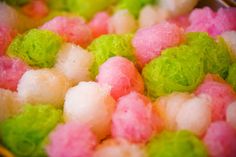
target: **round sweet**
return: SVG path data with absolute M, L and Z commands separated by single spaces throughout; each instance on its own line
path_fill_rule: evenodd
M 105 62 L 105 61 L 111 57 L 116 56 L 120 56 L 125 57 L 132 61 L 134 60 L 133 48 L 131 44 L 131 41 L 133 36 L 130 34 L 119 35 L 115 34 L 111 34 L 109 35 L 105 35 L 101 36 L 93 41 L 88 48 L 88 51 L 92 53 L 94 57 L 94 61 L 92 66 L 90 70 L 93 77 L 95 77 L 98 73 L 99 66 Z
M 135 142 L 139 143 L 146 142 L 150 139 L 152 135 L 157 132 L 157 130 L 160 124 L 157 115 L 155 114 L 151 103 L 149 99 L 144 96 L 140 94 L 135 92 L 131 92 L 131 93 L 127 95 L 120 98 L 117 103 L 117 106 L 112 118 L 112 136 L 116 138 L 122 138 L 126 139 L 131 142 Z
M 225 41 L 227 45 L 230 50 L 231 57 L 235 62 L 236 60 L 236 31 L 227 31 L 221 34 L 221 35 Z
M 236 133 L 234 129 L 227 123 L 222 121 L 217 121 L 219 122 L 215 122 L 210 125 L 205 135 L 203 140 L 208 149 L 209 155 L 212 157 L 234 157 L 236 153 Z
M 186 93 L 180 93 L 174 92 L 169 95 L 165 96 L 162 96 L 157 99 L 154 105 L 157 109 L 158 110 L 162 120 L 164 121 L 164 128 L 168 130 L 174 131 L 177 129 L 177 125 L 176 118 L 184 103 L 185 102 L 193 97 L 191 96 L 193 95 Z
M 99 73 L 96 78 L 97 82 L 101 84 L 106 84 L 110 86 L 111 88 L 111 96 L 116 100 L 120 97 L 127 94 L 132 91 L 138 91 L 136 92 L 144 93 L 144 84 L 141 76 L 133 63 L 127 59 L 122 57 L 117 56 L 109 58 L 105 63 L 104 63 L 100 66 L 99 71 Z
M 61 49 L 58 53 L 56 61 L 55 68 L 64 74 L 70 81 L 73 85 L 74 85 L 81 81 L 86 81 L 90 80 L 90 74 L 89 69 L 92 64 L 93 61 L 92 54 L 80 47 L 73 44 L 67 43 L 63 45 Z
M 229 105 L 228 106 L 226 112 L 226 120 L 230 125 L 236 129 L 236 101 L 234 102 Z
M 185 101 L 182 105 L 182 107 L 178 113 L 177 118 L 176 116 L 177 128 L 179 130 L 188 130 L 195 134 L 196 135 L 201 136 L 204 134 L 211 122 L 211 110 L 210 105 L 211 101 L 204 96 L 199 96 L 201 97 L 193 97 L 192 99 Z
M 102 144 L 98 145 L 98 146 L 94 154 L 94 157 L 146 157 L 146 153 L 142 146 L 135 144 L 129 142 L 123 139 L 108 139 L 104 141 L 103 140 Z
M 12 59 L 5 56 L 1 56 L 0 59 L 0 88 L 9 89 L 13 91 L 15 91 L 17 88 L 18 83 L 23 74 L 27 71 L 27 67 L 21 60 L 17 59 Z
M 132 45 L 134 46 L 135 50 L 135 54 L 140 64 L 143 65 L 147 63 L 153 59 L 159 56 L 160 56 L 162 50 L 169 47 L 173 47 L 178 45 L 182 42 L 183 38 L 183 30 L 178 27 L 174 24 L 171 24 L 166 22 L 164 23 L 158 24 L 147 28 L 139 29 L 136 33 L 132 41 Z
M 168 22 L 176 24 L 177 26 L 183 28 L 185 30 L 190 24 L 189 19 L 189 15 L 187 14 L 188 15 L 184 15 L 172 18 L 169 19 Z
M 57 16 L 40 27 L 40 29 L 47 30 L 54 32 L 61 36 L 66 42 L 69 42 L 85 47 L 89 44 L 92 39 L 92 33 L 90 29 L 80 17 L 71 17 L 61 16 Z
M 49 136 L 49 143 L 46 147 L 46 150 L 49 157 L 92 157 L 96 144 L 97 146 L 97 141 L 95 136 L 90 129 L 90 128 L 84 125 L 77 123 L 67 123 L 62 125 L 62 124 L 57 126 L 55 130 L 52 131 Z
M 6 51 L 7 47 L 8 47 L 12 40 L 15 36 L 16 35 L 16 31 L 15 31 L 11 28 L 7 26 L 1 25 L 0 26 L 0 56 L 4 55 Z
M 187 131 L 184 131 L 170 132 L 165 131 L 163 132 L 152 139 L 147 146 L 147 152 L 149 157 L 171 157 L 169 156 L 182 157 L 184 154 L 184 157 L 206 157 L 208 156 L 207 151 L 203 143 L 195 136 L 191 132 Z
M 120 10 L 116 12 L 115 12 L 111 18 L 110 17 L 109 24 L 109 32 L 112 33 L 119 34 L 132 33 L 136 30 L 138 26 L 136 20 L 132 14 L 130 14 L 128 10 Z
M 16 116 L 1 123 L 0 128 L 1 136 L 3 144 L 13 153 L 17 156 L 27 157 L 28 156 L 45 156 L 44 148 L 43 147 L 47 140 L 47 137 L 51 130 L 62 120 L 61 111 L 54 108 L 49 105 L 38 105 L 36 106 L 26 105 L 23 112 Z
M 110 96 L 110 88 L 107 86 L 103 86 L 97 83 L 93 82 L 81 82 L 76 86 L 74 87 L 69 89 L 65 97 L 64 112 L 65 121 L 69 122 L 73 121 L 74 122 L 80 122 L 81 124 L 85 124 L 90 127 L 95 134 L 99 140 L 103 139 L 108 135 L 110 134 L 111 121 L 113 112 L 115 108 L 115 103 L 114 99 Z
M 8 55 L 12 57 L 18 57 L 20 58 L 28 64 L 32 66 L 43 67 L 52 67 L 54 64 L 56 59 L 56 55 L 61 46 L 62 42 L 62 39 L 57 35 L 52 32 L 44 30 L 33 29 L 22 35 L 18 35 L 12 42 L 9 46 L 7 52 Z
M 65 77 L 65 76 L 58 72 L 54 70 L 50 69 L 39 69 L 37 70 L 30 70 L 24 73 L 22 77 L 19 82 L 17 89 L 19 97 L 21 100 L 27 103 L 36 104 L 40 103 L 42 104 L 46 103 L 47 104 L 51 104 L 55 106 L 60 107 L 63 105 L 64 101 L 64 97 L 66 92 L 70 85 L 69 85 L 68 81 Z
M 1 24 L 3 24 L 7 27 L 16 28 L 19 23 L 19 16 L 16 10 L 12 7 L 6 4 L 7 3 L 0 2 L 0 18 Z
M 236 100 L 236 94 L 232 87 L 228 84 L 222 79 L 219 76 L 215 75 L 216 76 L 208 74 L 203 82 L 195 91 L 196 95 L 204 94 L 208 95 L 211 99 L 212 121 L 223 120 L 225 120 L 227 106 L 231 103 Z
M 228 83 L 231 84 L 235 91 L 236 91 L 236 78 L 235 80 L 236 76 L 236 63 L 232 64 L 229 70 L 229 72 L 226 80 L 227 80 Z
M 94 17 L 89 23 L 88 25 L 92 32 L 94 38 L 96 38 L 102 35 L 107 34 L 108 34 L 108 29 L 109 25 L 108 27 L 109 19 L 110 18 L 108 14 L 109 13 L 104 12 L 100 12 L 98 13 L 94 16 Z
M 169 94 L 175 91 L 178 92 L 184 92 L 193 91 L 201 81 L 203 77 L 204 73 L 204 66 L 202 60 L 202 55 L 195 49 L 191 47 L 183 45 L 183 46 L 173 48 L 169 48 L 163 51 L 161 56 L 153 60 L 143 68 L 142 74 L 147 91 L 148 95 L 154 98 L 165 95 Z

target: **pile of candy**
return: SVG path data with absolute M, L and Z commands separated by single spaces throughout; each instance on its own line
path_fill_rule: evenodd
M 215 11 L 208 7 L 202 8 L 195 8 L 198 0 L 122 0 L 4 0 L 0 5 L 0 146 L 0 157 L 4 152 L 3 146 L 15 156 L 24 157 L 134 157 L 236 157 L 236 8 L 221 8 Z

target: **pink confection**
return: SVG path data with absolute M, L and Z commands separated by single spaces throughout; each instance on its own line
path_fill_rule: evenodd
M 183 27 L 181 28 L 185 29 L 190 25 L 189 20 L 189 15 L 182 15 L 184 16 L 179 16 L 171 19 L 167 21 L 174 24 L 175 24 L 179 27 Z
M 117 99 L 122 96 L 127 94 L 131 91 L 136 91 L 142 93 L 144 92 L 144 84 L 141 76 L 138 71 L 135 67 L 133 63 L 127 59 L 122 57 L 117 56 L 109 59 L 103 64 L 101 65 L 99 69 L 99 73 L 97 77 L 97 81 L 102 84 L 106 84 L 111 86 L 111 94 L 114 99 Z
M 222 121 L 218 121 L 211 124 L 208 129 L 204 138 L 204 142 L 208 149 L 208 151 L 211 157 L 235 157 L 236 153 L 236 133 L 234 129 L 227 123 Z
M 127 95 L 120 98 L 117 103 L 117 107 L 115 113 L 113 114 L 112 125 L 112 136 L 115 138 L 123 138 L 131 142 L 147 142 L 160 126 L 160 121 L 159 117 L 155 113 L 151 103 L 146 97 L 140 94 L 135 92 L 131 92 L 131 93 Z
M 92 157 L 92 156 L 94 152 L 96 144 L 97 146 L 97 141 L 95 136 L 88 127 L 77 123 L 68 123 L 63 125 L 59 125 L 49 136 L 50 143 L 49 144 L 46 148 L 47 154 L 48 152 L 49 157 Z
M 227 106 L 231 103 L 236 100 L 236 94 L 231 86 L 228 84 L 222 79 L 219 76 L 215 75 L 208 74 L 205 79 L 203 83 L 198 87 L 195 93 L 198 95 L 203 94 L 210 96 L 211 100 L 212 116 L 212 120 L 214 121 L 221 120 L 225 120 L 226 116 L 226 112 Z
M 189 20 L 191 24 L 190 25 L 187 29 L 188 32 L 207 32 L 211 35 L 214 36 L 219 35 L 224 32 L 227 31 L 232 30 L 236 30 L 236 8 L 226 8 L 228 9 L 223 8 L 219 9 L 217 13 L 216 13 L 209 8 L 210 7 L 206 7 L 202 9 L 195 9 L 190 15 Z
M 90 29 L 81 18 L 75 17 L 67 17 L 59 16 L 57 17 L 56 17 L 50 21 L 44 24 L 41 28 L 42 29 L 44 29 L 52 31 L 59 34 L 61 36 L 62 36 L 65 41 L 69 42 L 74 43 L 83 47 L 85 47 L 91 42 L 92 38 L 92 33 Z
M 5 52 L 10 43 L 16 34 L 16 32 L 9 27 L 2 25 L 0 25 L 0 55 L 1 57 L 4 53 L 5 55 Z
M 147 63 L 154 58 L 159 56 L 160 55 L 162 50 L 166 48 L 175 46 L 179 45 L 182 41 L 184 36 L 183 31 L 181 28 L 174 24 L 168 23 L 164 23 L 158 24 L 147 28 L 139 29 L 133 39 L 132 43 L 136 51 L 136 56 L 140 64 L 143 65 Z
M 96 38 L 104 34 L 107 34 L 108 32 L 108 27 L 109 15 L 105 12 L 99 12 L 101 13 L 97 13 L 94 18 L 90 21 L 89 26 L 92 31 L 94 39 L 95 38 Z
M 3 56 L 1 57 L 0 58 L 0 88 L 9 89 L 15 91 L 17 87 L 18 83 L 18 82 L 23 74 L 26 72 L 27 68 L 27 66 L 21 61 L 17 59 L 13 59 Z
M 35 18 L 42 18 L 48 15 L 49 11 L 49 7 L 48 9 L 46 2 L 43 0 L 33 0 L 31 1 L 27 4 L 22 7 L 22 9 L 23 13 L 30 17 Z

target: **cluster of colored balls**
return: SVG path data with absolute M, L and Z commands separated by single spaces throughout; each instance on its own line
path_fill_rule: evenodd
M 215 11 L 208 7 L 198 8 L 198 0 L 27 0 L 1 0 L 0 5 L 0 157 L 4 155 L 22 157 L 167 157 L 236 157 L 236 8 L 220 8 Z

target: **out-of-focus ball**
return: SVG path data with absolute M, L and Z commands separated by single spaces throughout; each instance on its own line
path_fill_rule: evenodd
M 226 112 L 226 121 L 232 126 L 236 129 L 236 101 L 234 102 L 229 105 L 228 106 Z
M 224 39 L 227 45 L 231 51 L 230 52 L 232 59 L 236 61 L 236 31 L 227 31 L 222 34 L 221 35 Z

